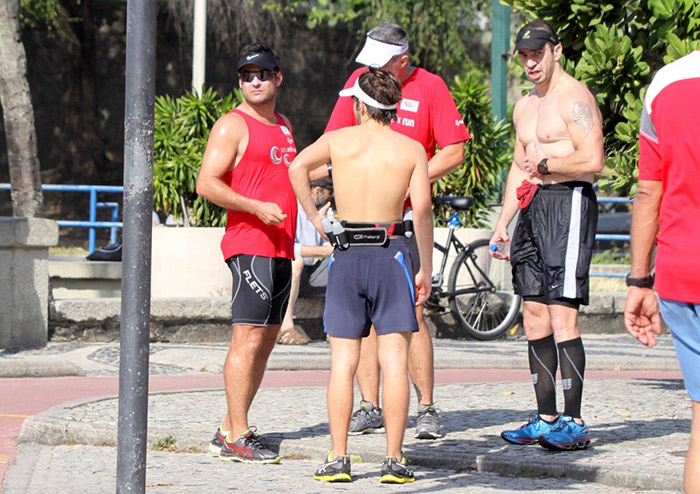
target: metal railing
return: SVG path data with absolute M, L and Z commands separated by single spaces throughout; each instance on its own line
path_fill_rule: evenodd
M 43 191 L 73 192 L 88 192 L 90 195 L 89 220 L 58 220 L 57 224 L 62 227 L 80 227 L 89 228 L 89 244 L 88 249 L 91 254 L 95 249 L 96 228 L 110 228 L 110 243 L 115 243 L 117 240 L 117 229 L 123 228 L 123 223 L 118 221 L 119 215 L 119 203 L 115 202 L 98 202 L 97 197 L 98 193 L 118 193 L 123 194 L 123 186 L 85 185 L 68 185 L 46 184 L 41 186 Z M 111 221 L 97 221 L 97 209 L 111 209 Z M 0 190 L 11 190 L 10 184 L 0 184 Z
M 596 234 L 595 239 L 597 241 L 630 241 L 630 234 Z M 598 197 L 597 200 L 599 204 L 625 204 L 632 203 L 634 199 L 626 198 L 618 198 Z M 589 272 L 590 276 L 610 278 L 624 278 L 627 273 L 613 273 Z

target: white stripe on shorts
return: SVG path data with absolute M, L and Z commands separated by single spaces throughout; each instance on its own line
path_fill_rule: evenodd
M 566 252 L 564 274 L 564 284 L 563 297 L 568 298 L 577 298 L 577 291 L 576 274 L 579 255 L 582 208 L 581 204 L 582 200 L 582 187 L 575 187 L 572 193 L 570 213 L 570 217 L 569 232 Z

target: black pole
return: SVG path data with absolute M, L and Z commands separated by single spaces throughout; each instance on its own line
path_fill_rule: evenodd
M 119 392 L 117 463 L 117 494 L 145 493 L 147 437 L 151 264 L 151 235 L 153 180 L 153 135 L 154 121 L 156 0 L 127 0 L 127 39 L 126 70 L 123 241 Z

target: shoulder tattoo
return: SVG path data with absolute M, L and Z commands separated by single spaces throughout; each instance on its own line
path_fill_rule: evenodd
M 576 123 L 582 126 L 584 130 L 584 136 L 586 136 L 591 132 L 593 125 L 593 115 L 591 107 L 586 103 L 582 101 L 579 101 L 574 104 L 572 109 L 575 123 Z

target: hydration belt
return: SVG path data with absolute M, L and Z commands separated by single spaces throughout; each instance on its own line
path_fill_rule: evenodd
M 413 231 L 411 224 L 410 229 L 406 227 L 405 222 L 383 223 L 362 223 L 341 221 L 341 223 L 347 236 L 347 244 L 352 245 L 381 246 L 386 244 L 389 238 L 408 237 L 407 233 Z

